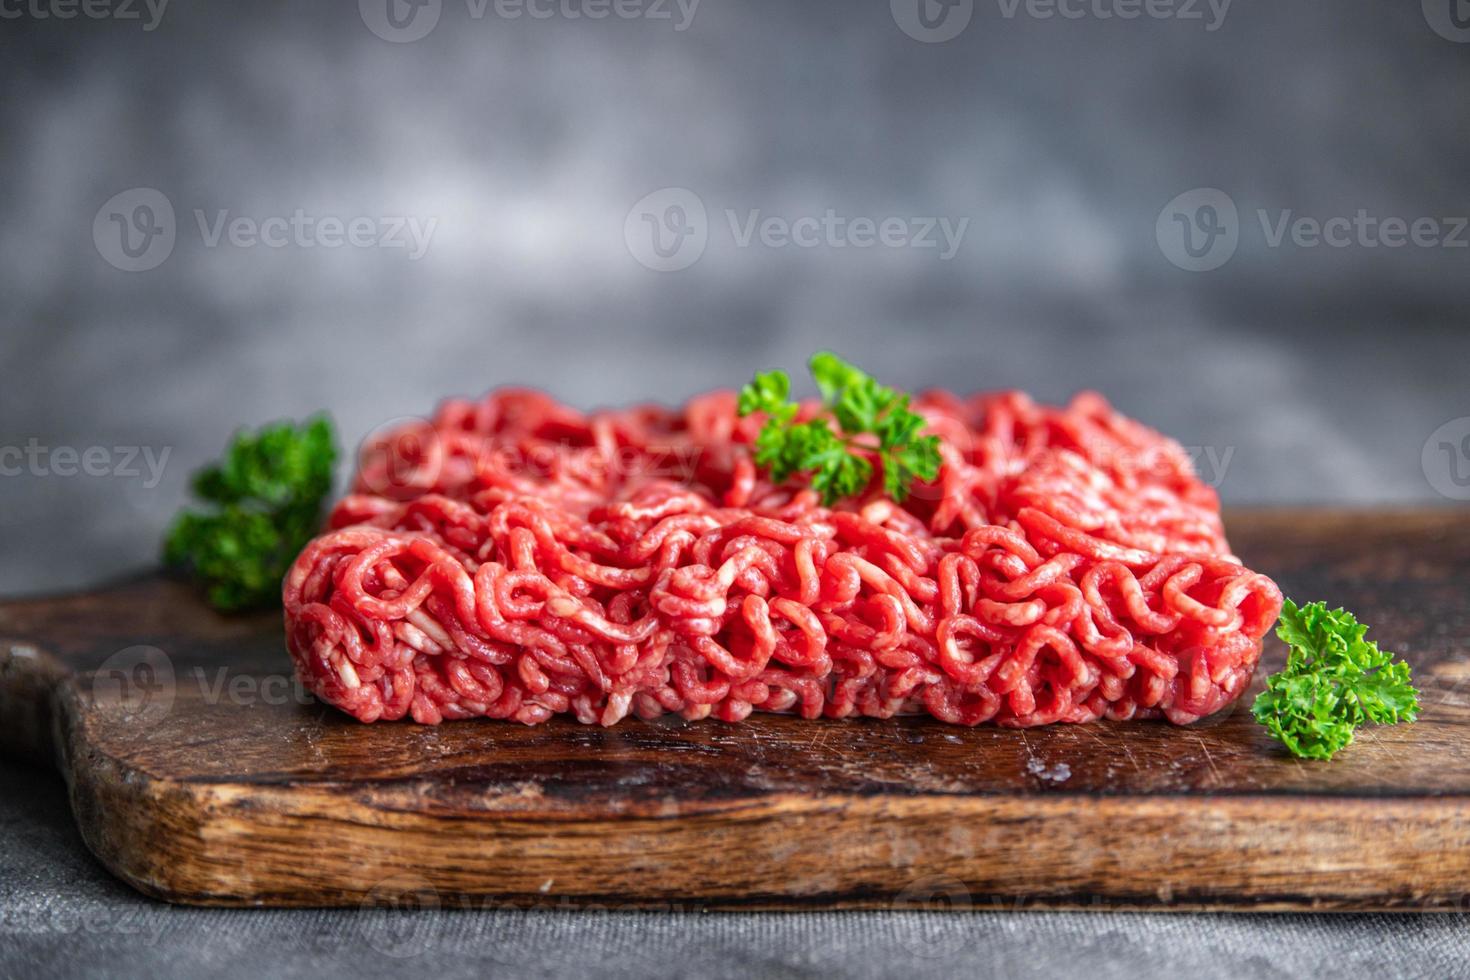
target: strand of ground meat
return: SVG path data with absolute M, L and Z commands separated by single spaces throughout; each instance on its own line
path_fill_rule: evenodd
M 300 554 L 283 584 L 288 648 L 308 689 L 359 720 L 507 718 L 534 725 L 562 712 L 601 725 L 666 713 L 736 722 L 756 710 L 838 718 L 926 712 L 947 723 L 1023 726 L 1162 716 L 1181 725 L 1218 711 L 1244 692 L 1282 600 L 1277 586 L 1230 555 L 1214 491 L 1199 480 L 1182 448 L 1086 393 L 1064 408 L 1040 406 L 1015 391 L 963 399 L 935 391 L 913 403 L 941 440 L 941 470 L 900 506 L 875 491 L 829 509 L 800 480 L 773 486 L 752 462 L 761 418 L 738 418 L 733 392 L 715 392 L 674 411 L 651 406 L 584 414 L 533 391 L 502 390 L 477 401 L 448 401 L 431 420 L 397 426 L 366 442 L 352 492 L 335 507 L 325 532 Z

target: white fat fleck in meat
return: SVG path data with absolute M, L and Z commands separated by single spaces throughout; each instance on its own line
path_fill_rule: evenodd
M 581 604 L 571 597 L 563 594 L 553 594 L 548 597 L 545 604 L 546 611 L 552 615 L 565 618 L 575 617 L 581 610 Z
M 443 649 L 454 649 L 455 645 L 447 632 L 441 624 L 420 607 L 407 615 L 406 620 L 421 630 L 439 644 Z
M 436 642 L 423 631 L 408 621 L 400 621 L 394 625 L 394 635 L 406 645 L 419 652 L 427 654 L 436 654 L 445 652 L 445 647 Z
M 355 690 L 362 686 L 359 677 L 351 661 L 343 657 L 336 665 L 336 671 L 344 686 L 350 689 Z

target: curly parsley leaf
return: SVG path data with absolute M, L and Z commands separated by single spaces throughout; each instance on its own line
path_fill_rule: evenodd
M 333 425 L 324 415 L 299 426 L 286 422 L 235 435 L 223 458 L 193 475 L 192 492 L 210 507 L 180 512 L 166 535 L 163 558 L 167 564 L 187 571 L 203 584 L 209 603 L 226 612 L 278 603 L 281 581 L 292 560 L 319 529 L 323 503 L 330 491 L 337 454 Z
M 780 484 L 797 473 L 810 473 L 811 484 L 827 506 L 865 492 L 874 473 L 870 455 L 876 455 L 882 468 L 885 493 L 902 503 L 914 482 L 936 479 L 940 463 L 937 436 L 921 436 L 927 421 L 909 409 L 910 397 L 880 384 L 862 370 L 827 351 L 812 356 L 808 366 L 829 414 L 796 424 L 800 406 L 790 400 L 790 378 L 780 370 L 760 373 L 740 391 L 737 408 L 742 417 L 759 411 L 768 417 L 756 440 L 755 462 L 769 471 L 772 480 Z
M 1266 687 L 1252 707 L 1254 718 L 1297 757 L 1327 760 L 1353 741 L 1355 730 L 1365 723 L 1390 724 L 1415 721 L 1420 706 L 1408 665 L 1366 638 L 1367 628 L 1344 609 L 1329 610 L 1323 602 L 1299 607 L 1289 599 L 1284 604 L 1276 633 L 1289 647 L 1287 667 L 1268 678 Z
M 790 385 L 789 379 L 785 372 L 777 370 L 757 374 L 751 383 L 745 386 L 740 393 L 737 407 L 740 415 L 744 416 L 759 411 L 775 416 L 780 415 L 790 409 L 789 417 L 795 417 L 795 405 L 788 405 Z

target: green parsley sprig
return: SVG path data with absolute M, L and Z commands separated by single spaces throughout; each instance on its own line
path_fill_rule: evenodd
M 292 560 L 319 529 L 323 503 L 330 491 L 337 453 L 332 422 L 320 415 L 299 426 L 288 421 L 236 434 L 221 460 L 193 474 L 192 492 L 212 507 L 180 512 L 165 538 L 164 559 L 168 565 L 186 570 L 203 584 L 208 601 L 220 610 L 233 611 L 279 603 L 282 579 Z
M 868 488 L 874 472 L 870 457 L 876 455 L 881 465 L 885 492 L 897 502 L 905 501 L 914 480 L 935 480 L 940 462 L 937 436 L 921 436 L 926 419 L 909 410 L 910 396 L 882 385 L 853 365 L 826 351 L 812 356 L 808 368 L 821 393 L 826 413 L 798 424 L 799 405 L 790 400 L 790 378 L 781 370 L 760 373 L 739 393 L 738 410 L 741 417 L 760 411 L 768 417 L 755 442 L 757 465 L 767 468 L 773 481 L 779 484 L 796 474 L 810 472 L 811 487 L 820 493 L 823 504 L 830 507 L 842 498 L 858 496 Z
M 1418 693 L 1411 683 L 1409 666 L 1365 639 L 1367 629 L 1344 609 L 1329 610 L 1321 601 L 1300 607 L 1288 599 L 1284 605 L 1276 633 L 1290 647 L 1286 668 L 1268 678 L 1265 690 L 1257 697 L 1252 709 L 1254 717 L 1295 756 L 1326 760 L 1353 741 L 1355 729 L 1366 723 L 1389 724 L 1414 721 L 1419 711 Z

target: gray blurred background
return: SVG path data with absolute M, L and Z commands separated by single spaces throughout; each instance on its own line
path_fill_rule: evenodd
M 330 410 L 350 447 L 381 422 L 505 383 L 536 384 L 580 406 L 682 398 L 831 347 L 901 387 L 1022 388 L 1053 402 L 1088 387 L 1181 440 L 1228 503 L 1457 503 L 1470 496 L 1470 232 L 1470 3 L 1460 0 L 1070 0 L 978 0 L 341 0 L 278 2 L 0 0 L 0 595 L 82 586 L 150 563 L 192 470 L 218 453 L 236 427 Z M 1330 959 L 1348 973 L 1388 977 L 1464 974 L 1464 916 L 1438 917 L 924 916 L 525 917 L 490 913 L 440 920 L 451 940 L 412 967 L 423 974 L 642 976 L 1068 974 L 1082 957 L 1098 978 L 1160 971 L 1226 978 L 1306 974 Z M 0 825 L 0 974 L 106 975 L 117 968 L 178 974 L 389 975 L 402 969 L 363 946 L 353 918 L 338 913 L 206 914 L 164 908 L 127 892 L 86 855 L 52 776 L 5 765 Z M 1325 246 L 1292 220 L 1356 219 L 1373 223 Z M 1419 229 L 1417 240 L 1384 247 L 1385 218 Z M 885 219 L 899 219 L 883 244 L 866 244 Z
M 1188 0 L 1127 20 L 1128 0 L 1072 0 L 1073 19 L 1007 0 L 964 0 L 953 8 L 918 0 L 699 0 L 556 1 L 456 0 L 235 4 L 186 0 L 61 19 L 58 0 L 7 0 L 0 23 L 0 447 L 32 454 L 0 456 L 0 593 L 38 592 L 87 583 L 148 563 L 192 469 L 218 453 L 235 427 L 330 410 L 350 446 L 383 420 L 427 411 L 438 398 L 513 383 L 538 385 L 580 406 L 684 397 L 832 347 L 900 387 L 1024 388 L 1049 401 L 1092 387 L 1190 447 L 1227 502 L 1445 502 L 1461 488 L 1426 460 L 1470 431 L 1470 248 L 1454 217 L 1470 214 L 1470 37 L 1447 0 L 1240 0 L 1226 7 Z M 851 224 L 806 248 L 742 231 L 751 219 L 821 217 L 967 223 L 953 250 L 894 242 L 864 246 Z M 1362 211 L 1375 221 L 1433 219 L 1416 242 L 1390 248 L 1357 231 L 1340 247 L 1270 239 L 1284 212 L 1321 221 Z M 686 246 L 659 272 L 648 219 Z M 1181 249 L 1186 225 L 1205 242 L 1220 246 L 1196 261 Z M 358 226 L 358 242 L 331 247 L 331 221 Z M 89 474 L 57 449 L 93 454 Z M 280 231 L 299 211 L 308 230 Z

